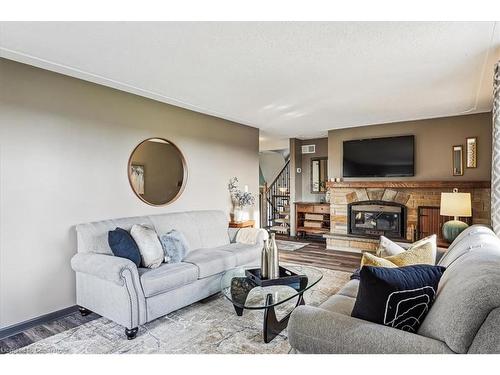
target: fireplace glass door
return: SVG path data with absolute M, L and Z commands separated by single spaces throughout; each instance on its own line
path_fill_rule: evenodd
M 364 204 L 351 204 L 349 208 L 350 223 L 349 221 L 349 234 L 356 234 L 366 236 L 378 236 L 383 235 L 394 238 L 399 238 L 403 237 L 403 218 L 404 209 L 400 206 L 372 204 L 362 203 Z

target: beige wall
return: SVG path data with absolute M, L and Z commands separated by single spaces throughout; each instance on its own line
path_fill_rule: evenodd
M 24 65 L 0 59 L 0 327 L 4 327 L 75 304 L 75 281 L 69 262 L 76 249 L 75 224 L 109 218 L 201 209 L 231 209 L 226 184 L 231 176 L 237 176 L 243 185 L 248 185 L 251 192 L 258 193 L 258 130 L 82 81 Z M 139 142 L 150 137 L 163 137 L 175 143 L 185 155 L 189 174 L 185 191 L 172 205 L 161 207 L 147 206 L 135 196 L 128 183 L 127 164 L 130 153 Z
M 307 202 L 318 202 L 325 197 L 325 193 L 311 193 L 311 159 L 316 158 L 324 157 L 328 157 L 328 138 L 318 138 L 316 139 L 302 140 L 301 143 L 303 145 L 309 145 L 313 144 L 316 145 L 316 152 L 313 154 L 302 154 L 301 161 L 302 159 L 302 171 L 301 175 L 302 185 L 302 192 L 300 200 Z
M 386 124 L 332 130 L 328 132 L 329 177 L 342 177 L 342 141 L 347 140 L 376 137 L 406 135 L 415 135 L 415 177 L 391 178 L 401 180 L 490 180 L 491 166 L 491 113 L 479 114 Z M 464 176 L 452 176 L 452 145 L 463 144 L 465 153 L 465 138 L 474 136 L 478 137 L 478 168 L 472 169 L 464 168 Z M 384 178 L 369 178 L 373 180 L 384 180 Z

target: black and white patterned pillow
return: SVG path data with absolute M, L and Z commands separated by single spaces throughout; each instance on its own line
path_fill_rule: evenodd
M 392 268 L 365 266 L 360 270 L 360 283 L 357 297 L 351 316 L 411 332 L 416 333 L 433 303 L 437 290 L 439 281 L 446 268 L 440 266 L 420 265 L 415 265 L 406 267 Z

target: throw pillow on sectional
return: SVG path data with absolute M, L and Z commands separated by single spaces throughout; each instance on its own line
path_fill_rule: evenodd
M 389 256 L 396 255 L 405 251 L 405 249 L 393 241 L 388 238 L 384 236 L 380 236 L 379 246 L 377 252 L 376 251 L 376 256 L 381 257 L 385 257 Z
M 139 249 L 136 243 L 133 238 L 128 231 L 122 228 L 117 227 L 116 229 L 108 232 L 108 243 L 112 251 L 115 256 L 125 258 L 131 260 L 138 268 L 141 261 L 141 257 Z
M 420 264 L 434 265 L 436 257 L 436 236 L 431 236 L 414 243 L 407 250 L 391 256 L 383 257 L 378 257 L 372 254 L 365 252 L 361 260 L 361 266 L 369 265 L 367 266 L 390 267 L 399 267 Z
M 182 232 L 176 230 L 172 230 L 167 233 L 160 236 L 160 241 L 163 248 L 164 254 L 164 261 L 168 263 L 180 263 L 184 258 L 187 253 L 188 249 L 188 244 L 186 239 Z
M 156 268 L 160 266 L 164 259 L 163 249 L 156 233 L 153 229 L 140 225 L 136 224 L 132 226 L 130 233 L 137 244 L 141 257 L 141 266 L 148 268 Z
M 415 265 L 397 268 L 392 268 L 365 266 L 361 269 L 359 289 L 351 316 L 365 320 L 410 332 L 416 333 L 433 303 L 441 276 L 445 270 L 443 266 Z

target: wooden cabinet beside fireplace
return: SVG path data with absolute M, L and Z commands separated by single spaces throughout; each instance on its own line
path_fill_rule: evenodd
M 295 219 L 296 227 L 296 232 L 297 236 L 312 235 L 322 235 L 330 231 L 330 204 L 326 203 L 300 202 L 295 202 L 296 221 Z

